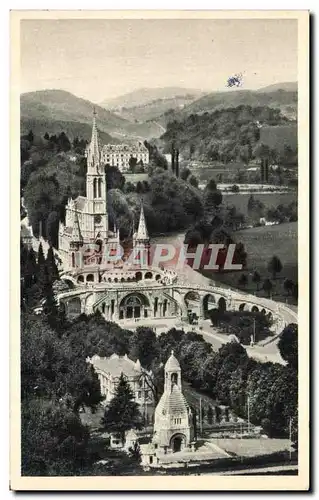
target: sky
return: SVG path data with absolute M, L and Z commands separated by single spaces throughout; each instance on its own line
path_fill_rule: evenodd
M 108 20 L 21 20 L 21 92 L 56 88 L 66 90 L 97 103 L 142 88 L 167 87 L 182 87 L 210 91 L 226 91 L 227 78 L 237 73 L 243 73 L 243 88 L 256 89 L 275 83 L 291 81 L 297 81 L 297 20 L 265 19 L 222 20 L 212 19 L 198 20 L 190 19 Z

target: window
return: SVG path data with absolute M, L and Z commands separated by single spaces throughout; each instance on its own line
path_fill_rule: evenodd
M 141 391 L 138 391 L 138 399 L 141 399 Z

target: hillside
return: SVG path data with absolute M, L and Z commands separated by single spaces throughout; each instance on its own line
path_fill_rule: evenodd
M 20 110 L 22 119 L 36 119 L 36 120 L 76 122 L 92 125 L 92 113 L 95 105 L 97 115 L 97 125 L 100 130 L 107 133 L 111 133 L 114 131 L 120 131 L 124 129 L 127 121 L 100 107 L 87 100 L 83 99 L 63 90 L 45 90 L 22 94 L 20 98 Z
M 31 129 L 36 136 L 43 137 L 46 132 L 50 135 L 59 135 L 63 130 L 71 141 L 76 137 L 84 139 L 88 141 L 91 139 L 92 129 L 91 125 L 83 123 L 68 121 L 45 120 L 30 118 L 23 118 L 22 116 L 20 123 L 21 131 L 21 135 L 26 135 Z M 105 132 L 99 130 L 99 136 L 103 144 L 113 143 L 118 143 L 119 141 Z
M 280 82 L 282 83 L 278 83 L 267 86 L 256 91 L 259 92 L 271 92 L 279 90 L 284 91 L 297 92 L 298 90 L 298 83 L 296 82 Z
M 277 126 L 286 126 L 288 132 L 292 125 L 296 131 L 296 124 L 288 121 L 288 119 L 282 116 L 279 109 L 263 106 L 256 107 L 241 105 L 234 108 L 218 109 L 211 113 L 197 114 L 192 114 L 179 121 L 173 121 L 168 123 L 166 131 L 161 138 L 165 152 L 169 152 L 173 142 L 179 147 L 183 158 L 188 158 L 222 162 L 224 164 L 233 161 L 240 160 L 247 164 L 253 157 L 253 152 L 260 139 L 265 126 L 271 130 Z
M 200 90 L 196 89 L 190 89 L 178 87 L 165 87 L 163 88 L 142 88 L 112 99 L 105 99 L 100 105 L 105 108 L 113 110 L 125 107 L 126 108 L 131 108 L 145 105 L 158 100 L 168 100 L 176 98 L 176 97 L 189 99 L 190 96 L 195 99 L 204 93 Z
M 194 95 L 190 95 L 184 96 L 177 96 L 172 98 L 166 99 L 158 99 L 154 100 L 142 105 L 131 107 L 126 107 L 120 108 L 114 112 L 119 116 L 123 118 L 133 122 L 140 121 L 152 121 L 166 112 L 171 109 L 176 110 L 182 109 L 186 106 L 190 104 L 196 99 Z
M 201 97 L 179 111 L 169 112 L 156 120 L 164 126 L 170 121 L 176 119 L 181 120 L 192 114 L 210 112 L 220 109 L 234 108 L 241 105 L 245 105 L 253 107 L 258 107 L 267 106 L 273 108 L 279 108 L 282 114 L 295 121 L 297 115 L 298 95 L 296 91 L 276 90 L 268 90 L 261 89 L 257 91 L 233 89 L 225 92 L 214 92 Z M 275 84 L 279 86 L 282 84 Z

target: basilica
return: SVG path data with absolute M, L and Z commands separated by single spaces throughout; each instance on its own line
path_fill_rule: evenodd
M 105 163 L 99 141 L 96 120 L 96 114 L 94 110 L 91 142 L 86 150 L 87 163 L 86 186 L 86 196 L 79 196 L 75 199 L 69 198 L 66 208 L 65 224 L 61 223 L 59 229 L 59 253 L 64 270 L 80 269 L 85 265 L 92 263 L 103 265 L 107 264 L 107 257 L 118 250 L 120 242 L 119 229 L 115 226 L 111 229 L 109 228 Z M 134 245 L 148 244 L 148 235 L 142 207 L 139 225 L 139 229 L 133 236 Z M 144 253 L 142 251 L 142 258 L 146 258 Z

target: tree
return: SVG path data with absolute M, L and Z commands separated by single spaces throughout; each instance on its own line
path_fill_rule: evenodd
M 48 270 L 50 280 L 52 284 L 57 280 L 59 279 L 59 273 L 57 265 L 55 259 L 54 251 L 51 245 L 48 250 L 46 261 L 46 265 Z
M 258 272 L 258 271 L 255 270 L 252 277 L 252 281 L 256 284 L 257 292 L 259 288 L 259 284 L 261 281 L 261 276 Z
M 125 178 L 118 168 L 118 167 L 114 166 L 106 165 L 105 171 L 106 173 L 106 177 L 107 193 L 111 190 L 116 189 L 122 190 L 124 186 L 125 182 Z
M 268 271 L 272 274 L 272 278 L 275 279 L 277 274 L 280 273 L 283 267 L 281 262 L 279 258 L 275 255 L 270 259 L 270 260 L 268 264 Z
M 49 138 L 49 135 L 47 131 L 44 136 L 45 141 L 46 140 L 49 140 L 50 136 Z
M 294 286 L 294 282 L 293 281 L 289 279 L 285 279 L 283 286 L 285 290 L 287 293 L 287 295 L 292 294 Z
M 120 434 L 123 446 L 125 442 L 125 432 L 131 429 L 138 429 L 142 428 L 142 416 L 139 409 L 139 405 L 134 400 L 133 392 L 129 384 L 122 374 L 121 375 L 114 396 L 105 411 L 102 423 L 106 430 L 111 433 L 116 433 Z
M 151 365 L 157 354 L 157 340 L 155 332 L 151 328 L 145 327 L 137 327 L 135 334 L 131 337 L 130 346 L 130 357 L 135 359 L 139 359 L 141 366 L 148 370 L 151 366 Z
M 248 279 L 247 275 L 243 274 L 242 274 L 239 279 L 238 281 L 238 285 L 241 286 L 246 287 L 246 286 L 248 283 Z
M 193 175 L 191 175 L 188 180 L 188 181 L 193 187 L 198 188 L 198 182 L 197 178 Z
M 21 463 L 22 475 L 31 476 L 65 476 L 78 474 L 88 460 L 87 447 L 89 436 L 88 428 L 82 424 L 78 415 L 61 403 L 33 399 L 32 402 L 23 402 L 21 406 Z
M 239 186 L 235 184 L 232 186 L 231 187 L 231 191 L 234 193 L 238 193 L 240 190 Z
M 191 174 L 191 170 L 188 168 L 186 167 L 182 169 L 180 174 L 180 178 L 185 181 L 188 179 Z
M 132 156 L 129 159 L 129 170 L 133 173 L 135 172 L 135 168 L 137 164 L 137 158 Z
M 32 131 L 33 130 L 30 130 L 27 135 L 26 138 L 31 144 L 33 143 L 34 139 L 34 135 Z
M 281 333 L 280 338 L 278 343 L 278 347 L 282 358 L 292 367 L 297 370 L 298 366 L 298 324 L 291 324 L 287 325 Z
M 49 213 L 46 223 L 46 233 L 49 244 L 56 248 L 58 247 L 58 243 L 59 219 L 59 214 L 55 211 L 53 211 Z
M 58 137 L 57 141 L 58 145 L 58 148 L 62 151 L 66 152 L 70 150 L 71 148 L 71 144 L 69 139 L 63 130 Z
M 209 406 L 207 414 L 207 420 L 209 425 L 212 425 L 213 421 L 213 411 L 211 406 Z
M 265 279 L 262 286 L 263 289 L 268 296 L 269 298 L 271 293 L 271 292 L 273 288 L 273 284 L 272 283 L 269 279 Z
M 129 454 L 133 460 L 140 464 L 141 460 L 141 450 L 138 441 L 135 441 L 133 445 L 128 449 Z
M 144 188 L 141 182 L 142 181 L 138 181 L 136 185 L 136 193 L 140 194 L 144 193 Z
M 205 189 L 209 191 L 216 191 L 217 189 L 217 185 L 215 179 L 214 180 L 213 178 L 208 181 Z
M 204 195 L 204 200 L 205 208 L 209 210 L 214 209 L 222 203 L 222 194 L 220 190 L 210 191 L 212 190 L 205 190 Z

